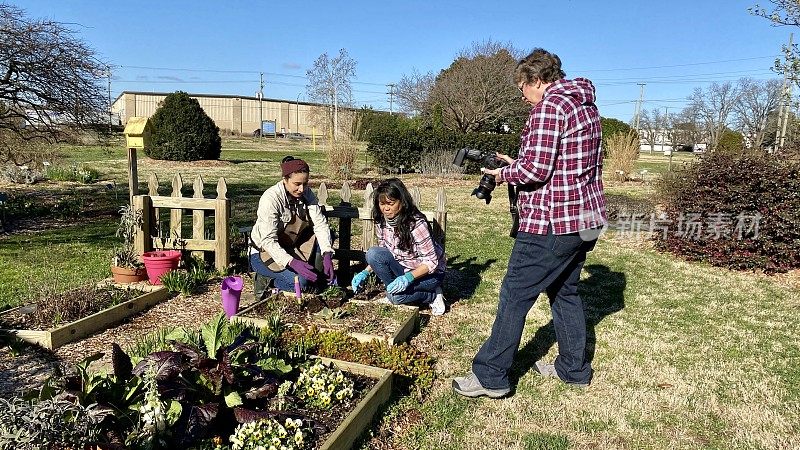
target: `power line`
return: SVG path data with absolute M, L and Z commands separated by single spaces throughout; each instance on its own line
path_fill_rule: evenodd
M 616 71 L 639 70 L 659 69 L 666 68 L 684 67 L 715 64 L 733 62 L 749 61 L 769 58 L 774 59 L 781 56 L 779 55 L 772 55 L 770 56 L 763 56 L 746 58 L 723 60 L 703 62 L 690 63 L 670 65 L 625 68 L 607 69 L 590 69 L 574 70 L 578 72 L 605 72 Z

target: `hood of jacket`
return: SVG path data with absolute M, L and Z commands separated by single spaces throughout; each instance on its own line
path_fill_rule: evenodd
M 561 79 L 555 82 L 547 88 L 544 96 L 557 95 L 572 97 L 581 104 L 592 104 L 596 101 L 595 88 L 591 81 L 585 78 L 577 78 L 573 80 L 565 79 Z

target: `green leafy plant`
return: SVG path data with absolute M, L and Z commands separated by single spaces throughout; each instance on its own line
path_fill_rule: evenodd
M 143 267 L 138 254 L 134 248 L 134 242 L 136 231 L 143 225 L 143 216 L 141 211 L 136 209 L 129 205 L 125 205 L 120 208 L 120 221 L 117 228 L 116 236 L 122 238 L 122 246 L 116 249 L 113 258 L 113 264 L 118 267 L 137 269 Z
M 80 448 L 87 448 L 99 439 L 99 432 L 95 419 L 84 406 L 69 401 L 56 399 L 28 400 L 18 397 L 8 399 L 0 398 L 0 449 Z
M 323 309 L 312 315 L 326 322 L 333 323 L 341 321 L 342 318 L 346 317 L 350 313 L 345 309 L 341 308 L 337 308 L 331 309 L 325 306 Z

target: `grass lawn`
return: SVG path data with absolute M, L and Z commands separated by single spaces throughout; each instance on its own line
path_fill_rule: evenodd
M 587 306 L 595 374 L 592 386 L 585 390 L 572 389 L 552 379 L 543 379 L 531 369 L 537 359 L 553 360 L 557 352 L 547 299 L 543 296 L 532 308 L 512 375 L 515 395 L 503 400 L 465 399 L 450 392 L 450 378 L 469 372 L 471 359 L 491 330 L 499 292 L 513 242 L 508 236 L 510 220 L 504 194 L 487 206 L 469 195 L 478 177 L 458 181 L 407 176 L 408 184 L 421 186 L 423 207 L 433 205 L 436 187 L 445 185 L 448 199 L 448 272 L 445 295 L 455 302 L 450 312 L 427 323 L 411 343 L 437 358 L 438 382 L 423 400 L 413 395 L 397 399 L 386 412 L 378 429 L 383 441 L 378 448 L 438 449 L 580 449 L 587 448 L 642 449 L 774 449 L 795 448 L 800 438 L 800 292 L 772 278 L 685 262 L 653 250 L 646 243 L 605 234 L 587 260 L 580 292 Z M 113 245 L 115 221 L 107 220 L 35 233 L 0 237 L 0 304 L 13 304 L 30 294 L 41 280 L 58 280 L 62 283 L 105 277 Z M 324 155 L 293 142 L 264 145 L 247 140 L 226 141 L 221 164 L 207 165 L 140 161 L 141 180 L 155 172 L 164 181 L 176 171 L 202 176 L 210 187 L 221 175 L 228 179 L 236 224 L 251 224 L 258 196 L 278 179 L 277 160 L 289 153 L 310 159 L 314 178 L 324 171 Z M 121 148 L 109 154 L 98 148 L 64 149 L 70 161 L 86 163 L 123 186 L 125 162 Z M 653 195 L 650 184 L 608 185 L 609 194 L 641 200 Z M 666 158 L 644 153 L 640 163 L 658 173 L 665 171 Z

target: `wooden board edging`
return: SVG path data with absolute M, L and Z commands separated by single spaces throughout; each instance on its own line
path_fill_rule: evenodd
M 6 329 L 1 331 L 8 332 L 25 341 L 52 350 L 66 344 L 80 339 L 115 324 L 156 304 L 167 298 L 169 292 L 162 286 L 161 288 L 134 298 L 86 317 L 49 330 Z
M 370 425 L 380 406 L 391 397 L 393 371 L 361 364 L 320 357 L 326 363 L 332 363 L 341 370 L 378 379 L 375 385 L 326 440 L 319 450 L 349 450 L 355 442 Z

